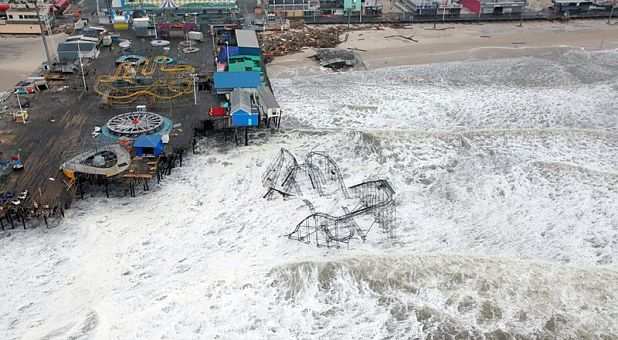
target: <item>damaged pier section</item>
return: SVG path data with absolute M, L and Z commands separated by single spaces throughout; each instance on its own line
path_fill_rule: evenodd
M 71 37 L 78 50 L 66 53 L 36 80 L 46 83 L 33 89 L 21 85 L 6 101 L 7 106 L 0 124 L 0 228 L 28 227 L 26 222 L 42 218 L 49 227 L 49 218 L 62 216 L 75 198 L 82 198 L 88 189 L 103 190 L 109 198 L 111 189 L 121 195 L 135 196 L 141 186 L 146 192 L 154 179 L 158 182 L 170 175 L 174 167 L 182 165 L 184 152 L 195 148 L 197 137 L 225 135 L 231 130 L 237 142 L 244 131 L 244 142 L 248 144 L 250 132 L 260 128 L 279 128 L 281 112 L 272 93 L 261 58 L 261 51 L 253 31 L 245 32 L 232 25 L 191 26 L 191 31 L 168 34 L 164 20 L 183 20 L 182 17 L 162 15 L 150 19 L 158 37 L 141 35 L 139 30 L 85 29 L 91 49 L 81 54 L 81 37 Z M 222 74 L 228 79 L 228 83 L 217 81 Z M 218 60 L 224 47 L 225 62 Z M 251 63 L 255 69 L 246 71 Z M 252 76 L 254 81 L 247 85 Z

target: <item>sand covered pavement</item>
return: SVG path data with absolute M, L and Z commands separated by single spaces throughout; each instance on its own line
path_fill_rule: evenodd
M 406 65 L 425 64 L 439 62 L 481 60 L 540 55 L 551 51 L 571 49 L 583 49 L 588 51 L 603 50 L 618 48 L 618 25 L 607 25 L 605 21 L 596 20 L 565 22 L 525 22 L 521 28 L 515 23 L 455 24 L 437 24 L 437 30 L 433 30 L 433 24 L 411 25 L 401 29 L 390 28 L 361 30 L 357 30 L 342 34 L 340 49 L 355 49 L 363 60 L 367 69 Z M 297 75 L 317 74 L 325 72 L 317 63 L 305 60 L 316 52 L 307 48 L 304 52 L 277 58 L 268 66 L 270 77 L 291 77 Z M 403 38 L 401 36 L 414 38 L 417 42 Z
M 0 91 L 7 90 L 32 73 L 46 60 L 45 50 L 40 36 L 30 36 L 26 37 L 8 36 L 0 36 L 0 60 L 3 60 L 0 64 Z M 47 37 L 48 45 L 53 59 L 56 54 L 57 44 L 67 39 L 67 35 L 62 33 Z

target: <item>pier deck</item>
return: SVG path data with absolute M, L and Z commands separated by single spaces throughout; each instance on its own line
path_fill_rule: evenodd
M 82 77 L 77 74 L 70 75 L 66 81 L 53 83 L 50 90 L 20 96 L 22 105 L 29 113 L 29 121 L 24 124 L 14 122 L 8 113 L 0 119 L 0 151 L 3 160 L 10 160 L 13 155 L 18 153 L 24 166 L 21 170 L 8 169 L 0 185 L 0 195 L 10 191 L 16 195 L 0 205 L 0 218 L 8 216 L 8 220 L 48 216 L 69 206 L 75 194 L 75 186 L 65 178 L 60 169 L 60 165 L 71 157 L 71 152 L 84 151 L 94 143 L 93 129 L 104 125 L 114 115 L 135 110 L 134 105 L 106 108 L 101 106 L 101 97 L 92 90 L 97 75 L 113 74 L 116 67 L 115 60 L 118 56 L 129 53 L 149 57 L 165 55 L 195 66 L 201 76 L 211 77 L 214 70 L 212 36 L 204 29 L 205 41 L 196 45 L 200 52 L 188 54 L 182 52 L 179 44 L 183 38 L 171 38 L 168 52 L 162 47 L 154 47 L 149 44 L 151 39 L 137 38 L 129 31 L 120 32 L 121 39 L 130 39 L 132 43 L 130 51 L 125 53 L 115 42 L 112 50 L 103 46 L 98 59 L 84 65 L 88 90 L 84 92 Z M 208 119 L 208 108 L 217 104 L 217 96 L 208 91 L 198 91 L 196 106 L 192 94 L 174 101 L 160 101 L 148 104 L 148 109 L 172 120 L 175 127 L 166 146 L 166 152 L 189 148 L 194 138 L 194 127 L 203 127 L 203 121 Z M 9 101 L 9 112 L 18 111 L 17 98 L 13 94 Z M 11 202 L 25 189 L 29 195 L 17 206 Z

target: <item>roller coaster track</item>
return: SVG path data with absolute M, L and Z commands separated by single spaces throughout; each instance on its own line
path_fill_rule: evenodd
M 316 152 L 314 151 L 307 154 L 305 158 L 305 164 L 309 165 L 309 169 L 315 171 L 315 169 L 319 169 L 325 175 L 324 177 L 336 182 L 346 198 L 350 198 L 350 196 L 344 182 L 340 169 L 335 161 L 327 154 L 323 152 Z
M 152 60 L 148 59 L 143 63 L 141 70 L 141 74 L 144 76 L 150 76 L 154 74 L 158 66 L 156 60 Z
M 330 182 L 335 184 L 341 191 L 346 199 L 353 199 L 358 202 L 352 210 L 342 206 L 345 213 L 339 217 L 317 211 L 311 202 L 305 198 L 301 199 L 312 213 L 295 226 L 294 230 L 285 236 L 309 243 L 315 236 L 315 242 L 319 246 L 321 241 L 328 246 L 335 245 L 339 247 L 340 243 L 347 243 L 357 235 L 364 241 L 368 233 L 374 225 L 379 225 L 382 230 L 392 237 L 394 228 L 394 201 L 393 197 L 395 193 L 389 182 L 385 180 L 377 180 L 364 182 L 350 187 L 346 187 L 341 171 L 337 164 L 330 156 L 323 152 L 309 152 L 305 158 L 305 163 L 299 164 L 295 157 L 286 149 L 282 148 L 277 156 L 268 167 L 262 178 L 263 185 L 269 189 L 265 197 L 274 192 L 278 192 L 284 196 L 298 195 L 303 196 L 297 178 L 300 173 L 306 174 L 310 181 L 313 189 L 317 191 L 320 196 L 324 195 L 324 186 Z M 370 215 L 374 218 L 372 225 L 364 231 L 354 219 L 362 215 Z
M 262 177 L 263 186 L 291 194 L 289 184 L 290 186 L 291 181 L 295 181 L 295 172 L 299 166 L 298 162 L 292 153 L 282 147 L 280 151 L 275 159 L 271 163 Z
M 285 236 L 298 239 L 300 241 L 307 240 L 310 236 L 319 231 L 324 233 L 326 242 L 341 242 L 346 243 L 354 236 L 355 232 L 364 240 L 367 233 L 363 231 L 354 220 L 354 217 L 367 214 L 371 214 L 376 217 L 380 217 L 381 209 L 394 203 L 393 197 L 394 191 L 387 180 L 375 180 L 361 183 L 350 187 L 353 196 L 359 199 L 361 203 L 360 207 L 351 211 L 344 207 L 346 214 L 339 216 L 333 216 L 328 214 L 316 212 L 311 203 L 304 200 L 313 213 L 296 225 L 295 229 Z M 389 221 L 376 219 L 376 221 L 384 230 L 393 227 L 387 225 Z M 347 227 L 349 230 L 345 236 L 339 236 L 339 231 L 342 225 Z
M 158 56 L 152 59 L 147 59 L 139 65 L 133 65 L 129 62 L 122 62 L 116 69 L 113 75 L 103 75 L 98 77 L 94 87 L 96 93 L 106 98 L 109 103 L 118 104 L 128 104 L 142 97 L 148 97 L 158 100 L 171 100 L 192 93 L 194 88 L 192 76 L 196 71 L 194 66 L 186 64 L 167 64 L 168 57 L 164 56 Z M 139 74 L 148 77 L 155 75 L 159 69 L 158 78 L 151 84 L 145 85 L 139 84 L 138 79 L 135 77 Z
M 270 164 L 262 178 L 263 184 L 266 187 L 275 189 L 290 194 L 302 194 L 301 190 L 297 182 L 297 177 L 299 173 L 305 173 L 309 178 L 313 189 L 317 191 L 320 195 L 324 195 L 324 186 L 328 184 L 328 180 L 335 183 L 343 191 L 345 198 L 351 198 L 345 184 L 340 169 L 337 164 L 330 156 L 323 152 L 311 152 L 306 155 L 304 164 L 299 164 L 293 154 L 283 147 L 276 158 Z

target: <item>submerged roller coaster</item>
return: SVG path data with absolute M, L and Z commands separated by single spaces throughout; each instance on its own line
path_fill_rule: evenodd
M 309 243 L 315 240 L 316 246 L 339 247 L 343 244 L 348 244 L 352 239 L 359 238 L 364 242 L 368 233 L 376 225 L 390 238 L 394 238 L 395 222 L 394 191 L 389 182 L 383 179 L 365 182 L 349 187 L 345 185 L 340 169 L 337 164 L 330 156 L 323 152 L 311 152 L 307 154 L 302 164 L 287 150 L 282 148 L 277 156 L 268 167 L 262 179 L 264 186 L 269 189 L 264 197 L 271 197 L 278 193 L 285 197 L 294 196 L 303 196 L 302 186 L 303 182 L 302 177 L 306 178 L 312 190 L 320 196 L 327 196 L 339 193 L 344 197 L 346 202 L 353 202 L 348 206 L 342 206 L 343 214 L 338 216 L 316 211 L 313 204 L 307 199 L 302 199 L 312 213 L 294 227 L 292 231 L 285 235 L 290 238 Z M 354 219 L 360 219 L 368 222 L 361 225 Z

